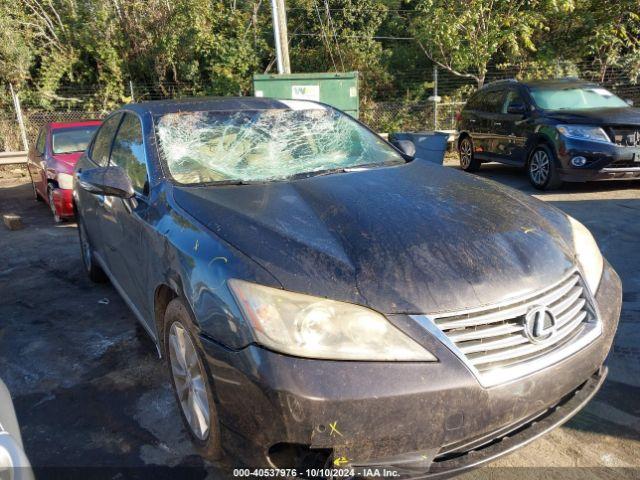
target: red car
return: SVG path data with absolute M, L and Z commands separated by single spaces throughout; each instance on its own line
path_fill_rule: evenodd
M 74 216 L 72 201 L 73 175 L 73 169 L 80 155 L 84 152 L 94 133 L 101 124 L 98 120 L 60 123 L 48 123 L 40 129 L 36 142 L 29 151 L 28 160 L 28 168 L 36 199 L 46 201 L 50 207 L 56 223 Z

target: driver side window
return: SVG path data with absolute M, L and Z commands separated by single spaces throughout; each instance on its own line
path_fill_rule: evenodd
M 98 165 L 103 167 L 107 166 L 111 149 L 112 142 L 117 128 L 123 115 L 121 114 L 117 114 L 108 118 L 99 129 L 93 141 L 93 145 L 89 156 L 92 161 Z
M 136 115 L 130 113 L 126 113 L 115 138 L 111 155 L 110 163 L 122 167 L 127 173 L 131 180 L 134 190 L 140 194 L 147 195 L 148 191 L 148 178 L 146 164 L 146 159 L 141 124 Z

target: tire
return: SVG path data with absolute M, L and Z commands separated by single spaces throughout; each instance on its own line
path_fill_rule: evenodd
M 208 459 L 217 460 L 222 457 L 222 452 L 218 417 L 208 373 L 201 346 L 195 334 L 191 333 L 196 331 L 190 310 L 181 298 L 175 298 L 168 304 L 164 318 L 164 343 L 167 369 L 184 425 L 200 455 Z
M 55 207 L 53 192 L 54 189 L 50 184 L 47 189 L 47 193 L 49 206 L 53 216 L 54 220 L 55 223 L 58 224 L 62 222 L 62 218 L 59 215 Z
M 527 165 L 527 174 L 533 187 L 539 190 L 552 190 L 560 188 L 563 185 L 558 172 L 557 161 L 552 151 L 548 146 L 543 144 L 534 148 L 530 155 Z
M 479 170 L 481 163 L 474 155 L 473 144 L 472 140 L 469 136 L 465 136 L 460 142 L 458 148 L 459 157 L 460 165 L 461 169 L 468 172 L 475 172 Z
M 86 231 L 85 226 L 78 215 L 77 219 L 82 261 L 88 276 L 93 283 L 105 283 L 108 279 L 105 273 L 95 260 L 92 249 Z

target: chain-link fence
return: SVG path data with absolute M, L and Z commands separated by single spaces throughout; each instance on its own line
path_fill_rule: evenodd
M 47 123 L 56 122 L 71 122 L 84 120 L 99 119 L 103 117 L 105 113 L 80 110 L 64 111 L 41 111 L 23 110 L 22 115 L 28 141 L 30 145 L 34 142 L 40 128 Z M 15 112 L 4 112 L 0 114 L 0 151 L 19 151 L 24 149 L 22 142 L 20 131 Z
M 471 79 L 459 77 L 441 69 L 436 77 L 433 68 L 397 73 L 398 79 L 403 79 L 405 87 L 413 82 L 413 93 L 421 91 L 420 100 L 413 100 L 394 98 L 387 101 L 363 99 L 360 108 L 360 119 L 376 131 L 383 132 L 441 130 L 455 130 L 455 117 L 471 94 L 476 90 L 477 84 Z M 73 87 L 62 88 L 56 91 L 55 101 L 47 100 L 45 109 L 32 103 L 23 103 L 22 110 L 28 142 L 33 142 L 39 128 L 45 123 L 100 118 L 119 105 L 133 100 L 137 102 L 150 100 L 205 96 L 206 89 L 183 83 L 136 84 L 129 82 L 110 95 L 95 86 Z M 602 69 L 590 62 L 574 63 L 558 61 L 551 66 L 521 65 L 492 66 L 486 77 L 486 82 L 509 78 L 527 79 L 534 78 L 555 78 L 573 76 L 600 83 L 624 99 L 632 100 L 636 105 L 640 105 L 640 86 L 637 73 L 621 67 Z M 23 150 L 23 145 L 15 111 L 9 107 L 0 112 L 0 151 Z M 425 99 L 437 91 L 443 102 L 436 104 Z
M 465 102 L 445 103 L 438 104 L 436 115 L 433 102 L 409 102 L 398 101 L 394 102 L 379 102 L 363 105 L 360 116 L 361 120 L 375 130 L 380 132 L 440 130 L 448 130 L 455 129 L 455 116 L 462 108 Z M 22 115 L 29 144 L 33 143 L 40 128 L 44 125 L 51 122 L 68 122 L 93 119 L 99 119 L 105 116 L 107 112 L 77 110 L 57 111 L 27 110 L 23 108 Z M 7 111 L 0 114 L 0 151 L 18 151 L 24 149 L 15 112 Z
M 461 110 L 465 102 L 439 103 L 435 106 L 433 102 L 408 102 L 396 101 L 394 102 L 383 102 L 369 103 L 362 106 L 360 112 L 360 120 L 378 132 L 446 130 L 454 130 L 456 113 Z

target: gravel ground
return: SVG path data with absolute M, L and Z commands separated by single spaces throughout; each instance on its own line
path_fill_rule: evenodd
M 33 201 L 28 177 L 16 167 L 0 169 L 0 212 L 21 214 L 25 228 L 12 232 L 0 225 L 0 374 L 14 395 L 26 449 L 41 478 L 66 478 L 73 473 L 68 467 L 101 467 L 89 471 L 110 478 L 140 477 L 167 478 L 225 478 L 222 472 L 229 464 L 208 464 L 194 453 L 180 421 L 163 363 L 159 361 L 151 342 L 138 330 L 133 316 L 110 285 L 92 285 L 82 271 L 75 223 L 54 224 L 46 205 Z M 640 208 L 640 183 L 603 183 L 570 186 L 559 192 L 539 194 L 530 188 L 523 173 L 513 168 L 491 164 L 483 166 L 479 175 L 502 182 L 554 204 L 583 222 L 593 231 L 605 255 L 623 279 L 624 303 L 620 327 L 609 359 L 610 375 L 597 397 L 569 423 L 511 455 L 460 478 L 640 478 Z M 77 470 L 77 478 L 85 477 L 88 470 Z M 446 165 L 454 166 L 451 156 Z

